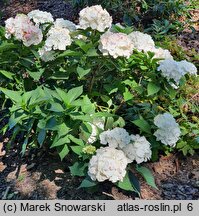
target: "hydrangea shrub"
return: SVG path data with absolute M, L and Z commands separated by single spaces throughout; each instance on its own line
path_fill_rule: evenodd
M 195 149 L 198 149 L 198 121 L 190 123 L 188 118 L 183 111 L 185 100 L 182 93 L 184 84 L 193 76 L 197 76 L 197 69 L 193 64 L 184 60 L 179 62 L 175 61 L 169 51 L 156 46 L 151 36 L 125 27 L 119 24 L 113 25 L 112 18 L 108 12 L 99 5 L 80 10 L 80 17 L 78 25 L 62 18 L 54 20 L 51 14 L 37 10 L 31 12 L 27 15 L 18 15 L 5 21 L 5 27 L 1 27 L 0 46 L 0 73 L 2 77 L 1 86 L 1 102 L 10 109 L 6 113 L 9 117 L 9 122 L 1 131 L 13 130 L 13 135 L 10 142 L 16 141 L 16 135 L 21 132 L 24 136 L 24 141 L 21 145 L 22 155 L 30 148 L 39 148 L 45 146 L 56 150 L 62 160 L 66 157 L 71 157 L 73 163 L 70 167 L 71 174 L 77 176 L 87 176 L 79 187 L 88 187 L 107 180 L 112 182 L 122 189 L 139 192 L 139 188 L 135 186 L 133 182 L 138 181 L 131 170 L 136 170 L 143 175 L 150 185 L 156 187 L 149 170 L 141 165 L 144 162 L 157 160 L 160 151 L 169 152 L 179 149 L 185 154 L 189 153 L 193 154 Z

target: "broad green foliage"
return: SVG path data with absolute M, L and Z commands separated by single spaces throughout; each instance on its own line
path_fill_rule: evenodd
M 174 89 L 157 68 L 161 59 L 155 58 L 153 50 L 145 52 L 134 49 L 129 58 L 120 56 L 115 58 L 110 55 L 103 55 L 99 48 L 102 33 L 90 28 L 71 31 L 70 34 L 72 41 L 65 51 L 56 50 L 51 61 L 42 61 L 39 51 L 45 44 L 45 40 L 48 36 L 47 32 L 51 24 L 42 30 L 44 38 L 40 44 L 27 47 L 13 37 L 8 39 L 5 38 L 5 27 L 0 27 L 0 95 L 1 107 L 9 118 L 8 124 L 0 129 L 3 134 L 8 130 L 12 130 L 13 135 L 8 146 L 15 142 L 17 134 L 22 134 L 24 139 L 20 144 L 21 152 L 23 156 L 28 148 L 43 148 L 56 151 L 64 162 L 65 157 L 70 157 L 72 163 L 69 167 L 73 176 L 86 176 L 79 188 L 96 186 L 98 182 L 91 179 L 87 174 L 90 160 L 103 145 L 100 136 L 104 130 L 109 132 L 114 128 L 125 128 L 130 134 L 139 135 L 133 138 L 138 140 L 143 138 L 147 146 L 149 142 L 152 153 L 151 160 L 157 161 L 160 153 L 168 153 L 177 150 L 182 151 L 184 155 L 193 154 L 199 147 L 199 137 L 198 104 L 187 99 L 187 91 L 184 87 L 195 80 L 189 75 L 183 76 L 180 81 L 179 88 Z M 154 135 L 157 128 L 154 122 L 155 116 L 168 112 L 174 116 L 181 130 L 181 135 L 175 149 L 158 141 Z M 132 170 L 136 171 L 144 177 L 149 185 L 156 188 L 155 182 L 151 173 L 146 167 L 138 165 L 136 167 L 125 159 L 124 163 L 128 164 L 123 181 L 111 181 L 124 190 L 134 191 L 140 195 L 140 188 L 139 183 Z M 131 33 L 134 29 L 112 26 L 113 30 L 123 36 Z M 120 155 L 125 157 L 120 148 Z M 97 119 L 104 127 L 97 123 Z M 195 83 L 199 82 L 196 77 Z

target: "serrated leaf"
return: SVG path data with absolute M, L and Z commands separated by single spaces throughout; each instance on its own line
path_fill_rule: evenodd
M 70 138 L 69 140 L 68 136 L 64 136 L 66 137 L 63 137 L 57 140 L 56 138 L 50 148 L 61 146 L 65 144 L 70 143 Z
M 69 136 L 68 134 L 68 138 L 74 143 L 78 145 L 83 147 L 84 146 L 84 142 L 80 139 L 75 138 L 75 137 L 70 134 Z
M 37 138 L 38 142 L 40 145 L 41 147 L 45 139 L 46 135 L 46 130 L 43 129 L 41 130 L 40 131 Z
M 120 188 L 124 190 L 131 191 L 135 191 L 133 187 L 129 178 L 128 173 L 126 173 L 125 178 L 124 176 L 123 181 L 120 181 L 115 184 Z
M 10 99 L 15 102 L 21 103 L 20 102 L 22 101 L 21 92 L 17 91 L 14 91 L 3 88 L 0 88 L 0 92 L 1 91 Z
M 76 162 L 73 166 L 69 166 L 70 171 L 72 176 L 85 176 L 86 174 L 86 169 L 88 165 L 89 164 L 85 163 Z
M 82 102 L 81 101 L 81 106 L 82 112 L 89 114 L 91 114 L 95 113 L 95 106 L 90 100 L 87 95 L 85 97 L 84 95 Z
M 140 128 L 140 130 L 149 134 L 151 134 L 151 127 L 148 122 L 143 119 L 137 119 L 139 120 L 134 120 L 133 123 Z
M 141 189 L 140 188 L 140 184 L 138 179 L 130 170 L 128 174 L 129 176 L 129 178 L 133 187 L 136 192 L 140 195 Z
M 80 56 L 83 54 L 80 52 L 78 52 L 70 50 L 67 50 L 65 51 L 59 55 L 58 56 L 57 58 L 61 57 L 70 56 Z
M 97 185 L 97 182 L 92 181 L 90 178 L 91 177 L 86 177 L 82 182 L 78 188 L 78 189 L 83 188 L 87 188 L 92 187 Z
M 129 88 L 125 88 L 125 92 L 123 94 L 124 100 L 125 102 L 133 99 L 133 94 L 127 89 Z
M 0 70 L 0 73 L 6 77 L 7 78 L 13 80 L 13 78 L 14 74 L 10 72 L 4 70 Z
M 78 86 L 80 87 L 76 87 L 68 91 L 67 95 L 68 101 L 69 104 L 78 98 L 83 92 L 83 86 Z
M 76 154 L 80 156 L 82 155 L 82 152 L 83 146 L 71 146 L 72 151 Z
M 58 112 L 64 112 L 64 110 L 61 104 L 53 102 L 52 104 L 51 102 L 51 106 L 49 110 L 51 111 Z
M 160 88 L 161 87 L 155 84 L 156 83 L 149 82 L 147 88 L 147 90 L 148 96 L 156 94 L 158 91 L 159 93 Z
M 69 151 L 69 149 L 67 145 L 65 145 L 61 148 L 58 148 L 58 152 L 61 159 L 61 161 L 68 155 Z
M 84 77 L 86 75 L 92 70 L 90 69 L 84 69 L 80 67 L 77 68 L 77 72 L 78 74 L 80 79 Z
M 158 189 L 155 183 L 154 177 L 150 170 L 148 168 L 141 166 L 136 166 L 136 170 L 143 176 L 147 183 L 149 185 L 156 189 Z

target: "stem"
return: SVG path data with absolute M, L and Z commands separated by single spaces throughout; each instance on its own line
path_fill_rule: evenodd
M 91 92 L 92 91 L 95 79 L 95 75 L 96 75 L 94 71 L 93 73 L 90 81 L 89 90 L 88 90 L 90 94 Z

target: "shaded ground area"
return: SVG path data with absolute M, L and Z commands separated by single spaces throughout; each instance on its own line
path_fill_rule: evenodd
M 54 18 L 62 18 L 72 20 L 74 19 L 74 13 L 71 4 L 64 0 L 9 0 L 7 4 L 3 5 L 3 2 L 0 2 L 0 8 L 2 8 L 1 13 L 2 13 L 2 17 L 0 19 L 0 24 L 3 24 L 4 20 L 8 19 L 7 18 L 15 16 L 18 13 L 22 13 L 26 14 L 31 11 L 35 9 L 39 9 L 44 11 L 51 12 Z
M 62 162 L 60 160 L 57 156 L 52 153 L 39 152 L 35 151 L 31 152 L 31 158 L 27 156 L 21 158 L 18 151 L 19 147 L 18 145 L 13 146 L 7 154 L 4 149 L 7 139 L 4 139 L 4 147 L 2 141 L 0 144 L 0 199 L 63 199 L 68 200 L 73 199 L 77 200 L 110 199 L 139 199 L 133 193 L 121 191 L 110 183 L 104 183 L 96 190 L 87 191 L 83 189 L 77 189 L 82 181 L 82 178 L 70 176 L 69 168 L 67 167 L 71 165 L 69 158 Z M 166 157 L 161 157 L 158 162 L 145 164 L 153 173 L 159 190 L 154 189 L 146 184 L 146 183 L 142 177 L 138 176 L 139 180 L 141 183 L 141 199 L 164 199 L 195 200 L 199 199 L 199 156 L 197 155 L 188 158 L 184 158 L 181 156 L 171 155 Z

